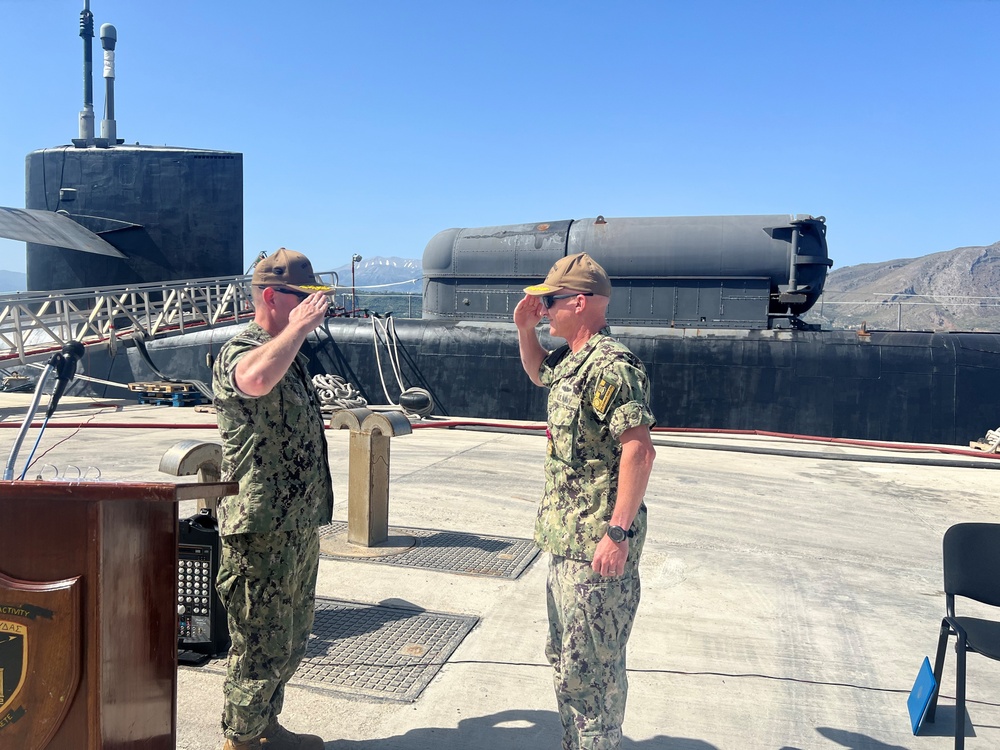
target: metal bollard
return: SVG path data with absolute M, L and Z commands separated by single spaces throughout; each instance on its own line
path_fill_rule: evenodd
M 166 451 L 161 458 L 158 471 L 174 476 L 189 476 L 197 474 L 198 483 L 212 483 L 221 481 L 222 448 L 220 444 L 191 440 L 185 440 L 177 443 Z M 197 510 L 208 509 L 213 517 L 217 518 L 218 498 L 197 500 Z
M 411 425 L 405 415 L 399 412 L 373 412 L 367 408 L 340 410 L 331 417 L 330 429 L 349 429 L 348 526 L 347 542 L 371 548 L 388 540 L 388 517 L 390 438 L 411 433 Z

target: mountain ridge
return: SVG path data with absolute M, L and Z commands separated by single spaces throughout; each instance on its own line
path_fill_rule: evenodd
M 422 265 L 420 260 L 390 256 L 376 256 L 362 260 L 354 265 L 354 285 L 358 288 L 364 288 L 368 291 L 407 293 L 420 293 L 422 289 Z M 331 270 L 338 274 L 340 288 L 350 288 L 352 281 L 350 263 Z
M 804 317 L 811 322 L 821 322 L 824 327 L 884 329 L 966 331 L 1000 330 L 1000 241 L 986 246 L 966 246 L 913 258 L 902 258 L 835 269 L 827 275 L 822 300 Z
M 26 290 L 26 273 L 0 269 L 0 292 L 17 292 Z
M 965 246 L 921 256 L 858 264 L 835 269 L 828 274 L 821 300 L 803 317 L 806 321 L 826 328 L 887 330 L 1000 331 L 1000 241 L 987 246 Z M 368 293 L 420 293 L 422 289 L 421 260 L 394 256 L 373 256 L 354 263 L 354 286 Z M 0 293 L 26 290 L 26 273 L 0 269 Z M 351 267 L 349 263 L 335 269 L 341 290 L 351 289 Z

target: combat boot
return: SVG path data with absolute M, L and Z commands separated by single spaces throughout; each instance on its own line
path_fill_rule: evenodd
M 320 736 L 294 733 L 282 727 L 275 718 L 258 740 L 261 750 L 324 750 L 325 744 Z
M 289 731 L 283 727 L 275 720 L 258 738 L 241 742 L 227 739 L 222 750 L 323 750 L 325 743 L 320 737 L 314 735 L 296 734 Z

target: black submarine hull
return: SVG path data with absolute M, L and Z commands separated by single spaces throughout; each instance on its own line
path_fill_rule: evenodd
M 651 381 L 651 405 L 660 427 L 714 430 L 750 430 L 866 440 L 966 445 L 1000 424 L 1000 398 L 993 395 L 1000 370 L 1000 333 L 873 332 L 788 330 L 705 330 L 612 326 L 612 332 L 645 362 Z M 394 323 L 397 357 L 404 387 L 424 387 L 434 396 L 434 415 L 454 417 L 544 421 L 546 390 L 532 385 L 521 369 L 515 326 L 509 323 L 398 319 Z M 380 326 L 377 338 L 370 319 L 329 318 L 304 344 L 314 373 L 340 374 L 356 386 L 370 404 L 386 404 L 382 380 L 394 402 L 400 395 Z M 148 345 L 154 364 L 168 376 L 210 380 L 209 360 L 238 327 L 210 330 L 152 342 Z M 149 380 L 153 376 L 134 349 L 108 366 L 109 377 L 134 381 Z M 542 343 L 551 349 L 563 342 L 543 334 Z

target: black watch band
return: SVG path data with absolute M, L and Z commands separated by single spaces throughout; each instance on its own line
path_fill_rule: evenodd
M 609 525 L 607 532 L 607 536 L 615 543 L 622 543 L 627 538 L 633 538 L 635 533 L 631 528 L 626 531 L 623 527 L 614 525 Z

